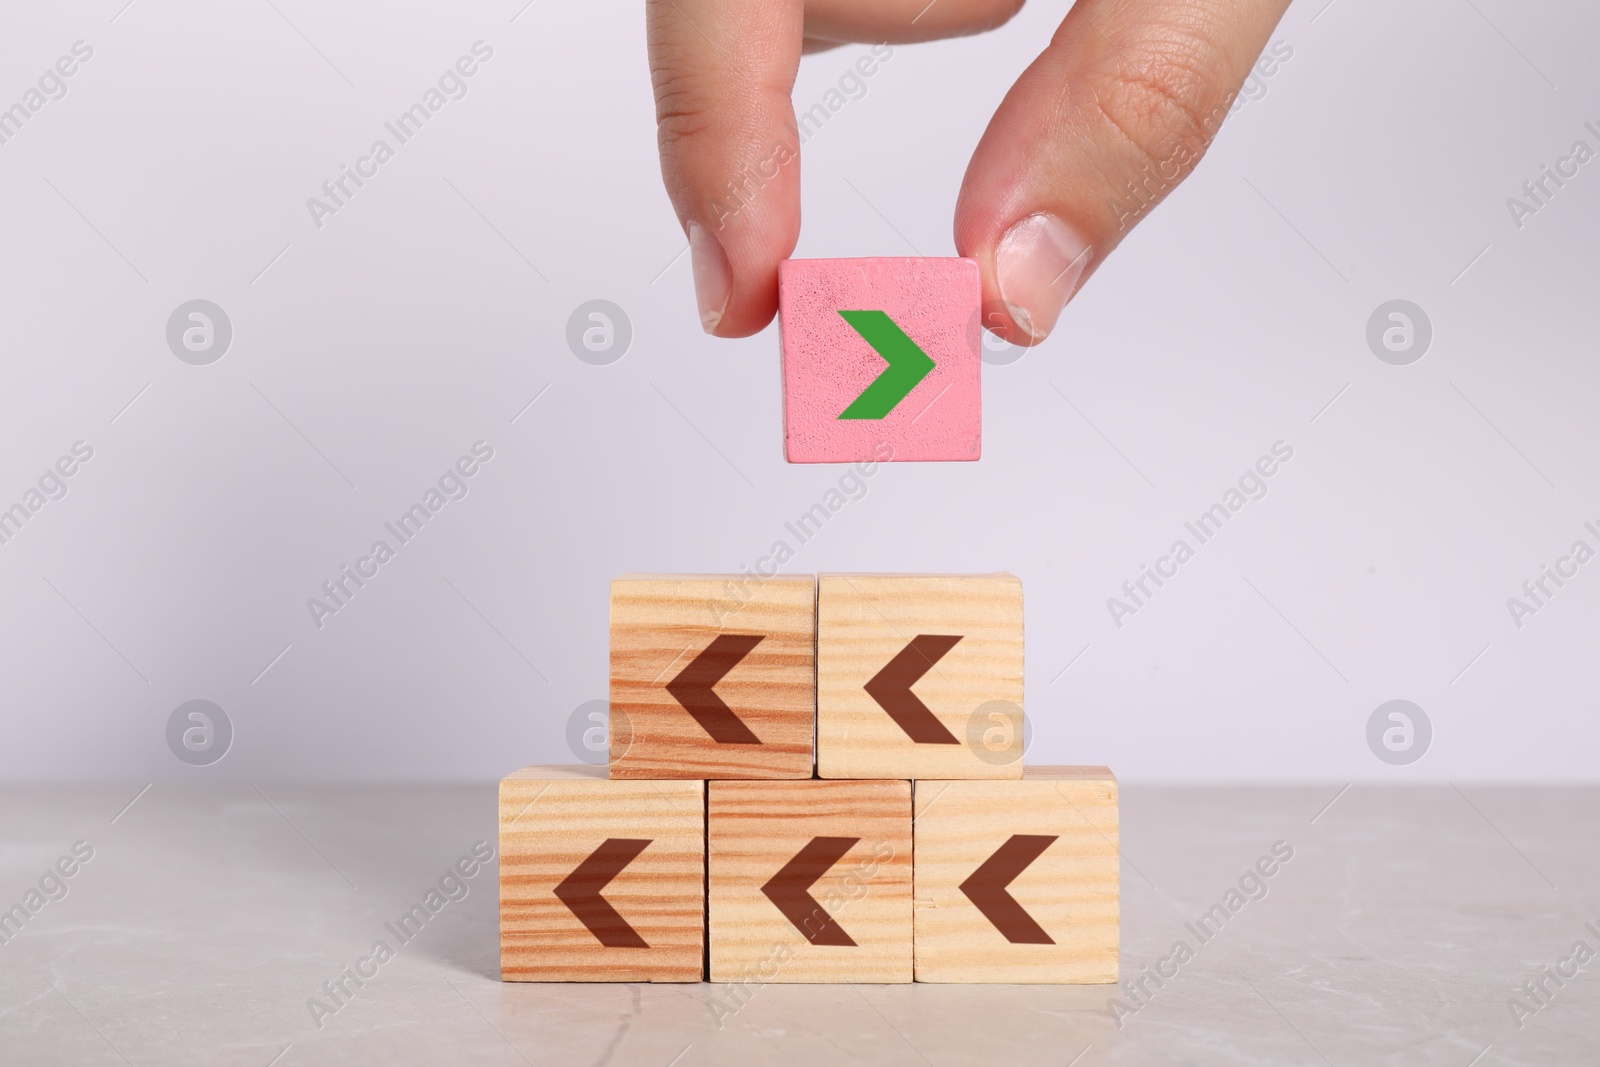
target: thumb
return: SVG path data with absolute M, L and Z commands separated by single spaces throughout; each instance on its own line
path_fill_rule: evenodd
M 981 266 L 987 326 L 1013 343 L 1036 344 L 1051 332 L 1066 301 L 1138 221 L 1193 169 L 1211 142 L 1289 0 L 1077 0 L 1047 47 L 1007 94 L 983 136 L 968 169 L 955 212 L 955 239 L 961 255 L 976 258 Z

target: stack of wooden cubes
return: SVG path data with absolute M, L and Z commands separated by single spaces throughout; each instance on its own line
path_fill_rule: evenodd
M 508 981 L 910 982 L 1111 983 L 1118 975 L 1118 812 L 1116 779 L 1103 767 L 1024 767 L 1022 588 L 1012 575 L 847 575 L 626 576 L 610 589 L 610 766 L 528 767 L 502 780 L 499 797 L 501 974 Z

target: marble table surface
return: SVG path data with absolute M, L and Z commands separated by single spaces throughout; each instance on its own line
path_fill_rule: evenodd
M 541 1064 L 660 1067 L 712 1064 L 1134 1064 L 1407 1065 L 1594 1064 L 1600 1051 L 1600 789 L 1485 786 L 1124 787 L 1122 794 L 1122 976 L 1143 988 L 1016 986 L 513 985 L 498 982 L 495 865 L 443 886 L 436 915 L 403 943 L 388 927 L 496 830 L 494 787 L 133 784 L 0 787 L 0 910 L 21 905 L 23 918 L 0 923 L 0 1064 L 187 1064 L 289 1067 L 312 1064 Z M 1266 880 L 1246 876 L 1275 847 L 1293 854 Z M 1194 924 L 1220 902 L 1230 917 L 1203 930 Z

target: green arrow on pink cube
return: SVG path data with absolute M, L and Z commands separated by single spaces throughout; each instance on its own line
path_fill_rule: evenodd
M 779 315 L 783 368 L 786 459 L 799 463 L 838 463 L 888 461 L 974 461 L 981 453 L 980 281 L 977 262 L 969 258 L 877 258 L 783 261 L 779 268 Z
M 880 310 L 842 310 L 838 313 L 889 364 L 881 373 L 838 417 L 842 419 L 883 419 L 934 369 L 935 364 L 887 314 Z

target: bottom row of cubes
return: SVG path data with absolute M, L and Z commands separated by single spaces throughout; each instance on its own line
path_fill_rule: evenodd
M 1118 976 L 1118 813 L 1116 780 L 1104 767 L 1029 767 L 1021 780 L 777 780 L 609 780 L 603 767 L 529 767 L 501 781 L 499 804 L 501 973 L 507 981 L 894 983 L 903 982 L 1112 983 Z

